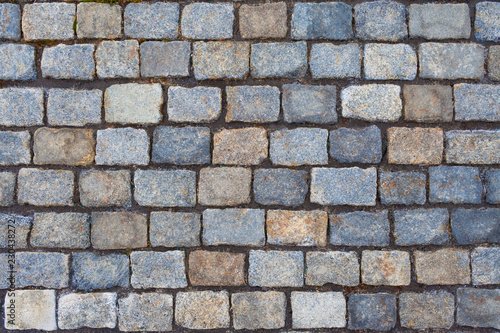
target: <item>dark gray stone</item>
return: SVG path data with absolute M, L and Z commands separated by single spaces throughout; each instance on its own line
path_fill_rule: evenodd
M 362 3 L 354 5 L 354 11 L 356 26 L 356 37 L 365 40 L 389 41 L 392 42 L 400 41 L 407 38 L 406 12 L 406 8 L 403 4 L 393 1 L 375 1 Z
M 477 168 L 461 166 L 452 167 L 448 166 L 438 166 L 429 168 L 429 180 L 430 184 L 429 201 L 433 203 L 440 202 L 463 203 L 468 203 L 477 204 L 481 203 L 481 199 L 483 188 L 481 180 L 479 176 L 479 171 Z
M 475 285 L 479 285 L 500 284 L 500 247 L 479 247 L 472 250 L 471 256 L 472 272 L 472 283 Z
M 336 86 L 316 86 L 310 85 L 284 84 L 282 102 L 285 122 L 291 123 L 296 122 L 323 123 L 332 123 L 337 122 L 336 103 Z
M 149 138 L 147 132 L 143 129 L 128 128 L 110 128 L 97 131 L 97 140 L 95 161 L 97 165 L 147 165 L 149 162 Z
M 153 247 L 159 246 L 170 247 L 185 247 L 200 246 L 201 215 L 196 213 L 177 212 L 157 211 L 159 212 L 151 212 L 150 217 L 150 242 Z
M 453 131 L 447 131 L 445 135 L 446 147 L 446 162 L 456 164 L 500 164 L 500 130 L 485 130 L 463 131 L 455 130 Z
M 375 164 L 380 162 L 382 158 L 382 142 L 380 129 L 377 126 L 373 125 L 372 126 L 361 128 L 339 128 L 330 132 L 329 141 L 329 155 L 341 163 L 371 163 Z
M 251 51 L 251 58 L 250 65 L 252 78 L 299 78 L 305 76 L 307 69 L 307 44 L 303 42 L 288 43 L 284 42 L 278 42 L 276 43 L 266 43 L 252 44 Z
M 117 293 L 105 292 L 100 293 L 71 293 L 60 296 L 58 300 L 58 327 L 61 329 L 98 328 L 108 328 L 112 329 L 116 327 L 117 311 L 116 305 L 117 297 Z
M 9 126 L 28 126 L 43 125 L 44 101 L 44 94 L 42 89 L 36 88 L 5 88 L 0 90 L 0 125 Z
M 15 249 L 28 248 L 28 235 L 31 229 L 32 222 L 33 220 L 33 216 L 24 216 L 13 214 L 0 214 L 0 248 L 7 248 L 7 247 Z M 9 224 L 12 226 L 15 226 L 15 242 L 9 242 L 8 234 Z M 5 279 L 0 279 L 0 289 L 5 287 L 1 287 L 2 283 L 8 281 Z
M 234 11 L 232 3 L 193 3 L 183 7 L 181 22 L 181 29 L 183 37 L 194 39 L 229 39 L 233 37 L 233 31 Z
M 275 291 L 261 292 L 257 291 L 255 292 L 233 293 L 231 299 L 234 327 L 236 330 L 243 329 L 248 329 L 252 330 L 259 329 L 276 329 L 284 327 L 286 314 L 286 295 L 282 292 Z
M 275 131 L 270 134 L 270 158 L 273 164 L 278 165 L 294 166 L 303 165 L 328 164 L 327 142 L 328 138 L 328 132 L 326 129 L 314 128 L 297 128 L 295 129 L 287 129 Z
M 20 30 L 21 22 L 21 9 L 20 5 L 11 3 L 0 3 L 0 39 L 15 40 L 19 40 L 21 37 L 21 28 Z
M 401 322 L 401 326 L 413 329 L 448 329 L 453 325 L 454 319 L 454 312 L 455 308 L 454 295 L 445 291 L 431 293 L 403 293 L 399 295 L 399 313 Z
M 397 210 L 393 212 L 394 218 L 394 236 L 396 245 L 402 246 L 425 245 L 442 245 L 450 243 L 450 236 L 448 232 L 449 221 L 449 217 L 447 209 L 441 208 L 433 209 Z
M 176 39 L 178 35 L 179 16 L 180 8 L 179 3 L 168 3 L 158 2 L 156 3 L 129 3 L 126 7 L 124 13 L 124 31 L 126 36 L 139 39 Z
M 307 268 L 305 280 L 307 285 L 321 286 L 330 283 L 337 285 L 348 286 L 357 286 L 360 281 L 360 271 L 358 254 L 353 251 L 348 252 L 338 251 L 321 252 L 307 252 L 306 257 Z
M 0 172 L 0 206 L 10 206 L 15 204 L 15 199 L 16 177 L 16 173 L 12 172 Z
M 496 121 L 500 121 L 500 86 L 496 85 L 476 84 L 457 84 L 453 87 L 454 92 L 455 110 L 455 120 L 460 121 L 488 121 L 492 122 Z
M 24 39 L 28 41 L 35 40 L 69 40 L 74 38 L 75 34 L 73 27 L 76 15 L 76 5 L 73 3 L 60 3 L 53 2 L 49 3 L 37 3 L 27 4 L 23 6 L 22 27 Z
M 35 61 L 35 49 L 32 45 L 14 44 L 4 43 L 6 44 L 0 44 L 0 80 L 18 80 L 23 81 L 36 79 L 37 75 Z M 2 5 L 11 5 L 9 4 L 0 4 L 0 13 L 2 13 Z M 2 18 L 0 15 L 0 39 L 1 37 L 1 23 Z
M 56 46 L 44 48 L 41 63 L 42 76 L 45 78 L 64 79 L 87 80 L 92 80 L 95 75 L 94 48 L 94 44 L 82 44 L 70 45 L 60 44 Z
M 193 122 L 197 123 L 206 122 L 211 122 L 216 120 L 220 117 L 221 111 L 221 89 L 216 87 L 201 87 L 201 86 L 192 88 L 176 87 L 175 86 L 168 89 L 168 105 L 167 109 L 169 120 L 175 122 Z
M 73 172 L 68 170 L 50 170 L 26 168 L 20 170 L 18 176 L 18 203 L 39 206 L 73 206 L 74 177 Z
M 187 286 L 184 260 L 185 256 L 184 251 L 153 252 L 151 251 L 137 251 L 130 254 L 131 268 L 132 268 L 131 285 L 137 289 L 160 288 L 183 288 Z
M 48 91 L 47 111 L 47 120 L 50 125 L 55 126 L 83 126 L 101 123 L 101 114 L 103 91 L 96 89 L 88 90 L 59 89 L 55 88 Z
M 273 122 L 278 121 L 280 110 L 280 92 L 278 87 L 268 86 L 226 86 L 227 109 L 226 122 L 234 122 L 238 121 L 256 123 Z
M 310 58 L 310 68 L 312 76 L 315 79 L 327 78 L 331 79 L 336 78 L 361 78 L 361 65 L 362 53 L 359 45 L 352 43 L 339 45 L 328 43 L 321 43 L 319 44 L 313 44 L 312 46 Z
M 158 292 L 152 292 L 150 293 L 131 293 L 126 296 L 118 300 L 119 314 L 119 327 L 120 331 L 171 331 L 173 319 L 173 296 L 169 294 L 165 294 Z
M 16 271 L 16 280 L 15 284 L 16 288 L 21 288 L 30 286 L 35 287 L 41 287 L 53 289 L 60 289 L 68 287 L 69 279 L 69 255 L 55 252 L 16 252 L 16 262 L 14 270 Z M 6 266 L 7 261 L 4 261 Z
M 477 40 L 482 42 L 487 41 L 497 42 L 500 41 L 500 24 L 498 18 L 500 15 L 500 4 L 496 2 L 488 1 L 476 3 L 476 15 L 474 23 L 475 27 L 475 36 Z
M 304 292 L 294 291 L 291 293 L 292 325 L 293 328 L 337 328 L 346 326 L 346 301 L 342 292 Z
M 395 326 L 397 317 L 396 295 L 384 293 L 378 293 L 376 294 L 354 294 L 350 296 L 349 295 L 348 306 L 349 323 L 348 328 L 352 330 L 363 330 L 367 329 L 383 331 L 391 330 Z
M 500 243 L 500 209 L 496 208 L 480 209 L 469 209 L 457 208 L 452 211 L 451 218 L 452 233 L 457 243 L 461 245 L 487 242 L 488 243 Z
M 496 204 L 500 203 L 500 169 L 491 169 L 486 171 L 485 175 L 486 191 L 486 202 L 492 204 Z
M 409 7 L 409 29 L 411 38 L 422 38 L 430 40 L 443 39 L 469 39 L 471 31 L 471 19 L 469 13 L 469 6 L 465 3 L 459 4 L 429 3 L 423 4 L 411 4 Z M 476 25 L 478 23 L 476 19 Z
M 30 236 L 30 244 L 35 247 L 81 248 L 82 249 L 90 247 L 90 222 L 88 214 L 68 212 L 66 213 L 34 213 L 33 227 Z
M 153 163 L 165 163 L 182 165 L 197 164 L 206 164 L 210 163 L 211 156 L 210 145 L 211 137 L 209 128 L 205 127 L 172 127 L 160 126 L 155 128 L 153 136 L 152 159 Z
M 123 254 L 114 254 L 100 255 L 89 252 L 82 252 L 80 253 L 73 253 L 72 267 L 73 273 L 72 283 L 77 290 L 91 291 L 97 289 L 108 289 L 114 287 L 129 287 L 129 259 L 127 255 Z
M 426 174 L 421 172 L 407 172 L 402 171 L 398 172 L 380 172 L 379 189 L 381 203 L 385 205 L 400 204 L 409 205 L 416 204 L 423 205 L 426 201 Z
M 299 251 L 273 251 L 251 250 L 249 256 L 248 282 L 251 287 L 301 287 L 304 283 L 304 260 L 303 253 Z
M 500 329 L 500 289 L 490 289 L 492 290 L 469 288 L 459 288 L 457 291 L 457 305 L 456 322 L 458 325 L 475 327 L 488 327 L 498 329 Z
M 30 146 L 31 134 L 27 131 L 16 132 L 10 131 L 0 131 L 0 165 L 9 165 L 30 164 L 31 160 L 31 155 Z
M 137 40 L 124 40 L 122 41 L 103 41 L 98 44 L 95 54 L 97 75 L 99 79 L 114 78 L 135 78 L 139 77 L 139 44 Z
M 149 41 L 141 43 L 140 49 L 141 69 L 141 77 L 184 77 L 189 76 L 189 71 L 191 51 L 191 46 L 189 42 L 183 41 L 162 42 L 158 41 Z
M 308 178 L 308 173 L 302 170 L 280 169 L 257 169 L 254 173 L 253 189 L 256 203 L 268 205 L 297 206 L 303 204 L 308 190 L 308 186 L 307 182 Z
M 374 213 L 359 211 L 355 212 L 330 215 L 330 244 L 334 245 L 361 246 L 380 246 L 378 247 L 388 246 L 390 242 L 389 236 L 390 228 L 387 210 Z

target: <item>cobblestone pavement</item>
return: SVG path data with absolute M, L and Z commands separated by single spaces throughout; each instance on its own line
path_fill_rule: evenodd
M 500 44 L 500 2 L 351 1 L 337 2 L 230 1 L 128 2 L 63 2 L 14 0 L 0 3 L 0 296 L 4 306 L 2 330 L 104 332 L 209 330 L 222 333 L 237 331 L 320 332 L 382 331 L 497 332 L 500 326 Z

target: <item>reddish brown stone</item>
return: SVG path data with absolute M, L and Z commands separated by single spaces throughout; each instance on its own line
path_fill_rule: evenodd
M 280 2 L 276 3 L 268 3 L 257 5 L 242 5 L 239 10 L 240 26 L 240 33 L 243 38 L 282 38 L 286 36 L 288 28 L 287 27 L 287 7 L 285 2 Z
M 388 129 L 388 162 L 394 164 L 406 164 L 435 165 L 440 164 L 442 160 L 443 150 L 443 131 L 439 128 L 408 128 L 402 127 L 398 128 L 394 127 Z
M 271 210 L 267 214 L 267 231 L 268 243 L 282 245 L 322 246 L 326 245 L 328 219 L 327 213 L 323 211 L 297 211 Z
M 260 164 L 268 155 L 268 144 L 267 133 L 265 129 L 261 127 L 255 128 L 248 128 L 224 130 L 214 134 L 213 163 L 215 164 L 238 165 L 253 165 Z
M 193 251 L 189 257 L 189 278 L 192 285 L 205 286 L 237 286 L 245 284 L 244 269 L 245 254 L 241 253 L 216 252 L 204 251 Z
M 470 284 L 471 278 L 469 252 L 468 250 L 456 249 L 442 249 L 435 251 L 415 251 L 415 271 L 418 284 L 419 283 L 430 285 L 443 285 L 466 284 Z

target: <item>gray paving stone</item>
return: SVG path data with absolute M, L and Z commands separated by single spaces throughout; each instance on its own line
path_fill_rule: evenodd
M 432 84 L 433 85 L 406 85 L 403 87 L 404 109 L 404 116 L 406 121 L 429 122 L 451 122 L 453 119 L 453 103 L 452 88 L 448 86 Z
M 21 10 L 20 5 L 11 3 L 2 3 L 0 6 L 0 12 L 2 13 L 0 17 L 0 39 L 15 40 L 20 40 L 21 36 L 21 28 L 20 30 L 21 22 Z
M 453 236 L 458 244 L 462 245 L 466 244 L 485 243 L 500 243 L 500 209 L 495 208 L 481 209 L 469 209 L 457 208 L 452 211 L 451 218 L 451 223 Z
M 4 328 L 11 330 L 26 330 L 31 329 L 47 331 L 52 331 L 57 330 L 56 317 L 56 295 L 54 290 L 17 290 L 14 292 L 8 292 L 5 296 L 5 314 Z
M 147 133 L 144 129 L 136 129 L 128 127 L 126 128 L 111 128 L 97 131 L 97 141 L 95 161 L 97 165 L 147 165 L 149 162 L 149 139 Z
M 48 170 L 29 168 L 24 168 L 19 170 L 18 179 L 17 197 L 19 204 L 25 204 L 39 206 L 73 206 L 74 175 L 73 172 L 68 170 Z
M 77 248 L 83 249 L 90 247 L 90 223 L 88 214 L 68 212 L 66 213 L 34 213 L 33 225 L 30 236 L 30 242 L 31 246 L 38 247 Z
M 329 142 L 329 155 L 341 163 L 379 163 L 382 158 L 382 142 L 380 129 L 377 126 L 373 125 L 372 126 L 361 128 L 341 128 L 330 131 Z
M 365 44 L 364 51 L 364 75 L 366 80 L 411 80 L 415 79 L 417 72 L 417 55 L 411 46 L 406 44 L 373 44 Z
M 464 131 L 456 131 L 448 131 L 445 136 L 446 144 L 446 162 L 456 164 L 496 164 L 500 163 L 500 130 L 486 130 Z
M 266 218 L 266 232 L 268 244 L 279 245 L 314 246 L 327 246 L 328 215 L 327 212 L 320 210 L 307 211 L 303 210 L 298 211 L 290 210 L 268 210 Z
M 10 206 L 15 204 L 15 199 L 16 177 L 16 173 L 12 172 L 0 172 L 0 206 Z
M 311 202 L 326 205 L 346 205 L 359 206 L 363 205 L 370 206 L 374 206 L 376 202 L 377 182 L 377 171 L 375 168 L 361 169 L 357 167 L 351 168 L 313 168 L 311 174 Z
M 243 79 L 249 74 L 249 62 L 250 44 L 246 42 L 223 41 L 225 42 L 197 42 L 193 44 L 193 61 L 194 75 L 197 80 L 220 79 Z
M 346 327 L 346 300 L 341 292 L 305 292 L 293 291 L 291 294 L 292 320 L 292 328 L 321 328 Z
M 227 107 L 226 122 L 242 122 L 261 123 L 278 121 L 280 110 L 280 91 L 278 87 L 266 86 L 227 86 L 226 91 Z
M 87 80 L 92 80 L 95 75 L 94 48 L 94 44 L 84 44 L 70 45 L 60 44 L 53 47 L 48 47 L 44 48 L 41 61 L 42 76 L 45 78 L 64 79 Z
M 374 285 L 403 286 L 409 285 L 411 281 L 411 266 L 409 253 L 404 251 L 372 251 L 366 250 L 362 252 L 361 269 L 363 283 L 367 285 Z
M 243 4 L 239 9 L 239 28 L 241 36 L 245 39 L 260 38 L 285 38 L 288 30 L 287 21 L 287 6 L 285 2 L 278 2 L 276 3 L 264 3 L 256 5 L 251 5 Z
M 57 126 L 83 126 L 101 123 L 101 112 L 103 92 L 97 89 L 89 90 L 59 89 L 56 88 L 48 90 L 47 111 L 47 120 L 50 125 Z
M 8 248 L 19 249 L 28 247 L 28 235 L 30 232 L 33 219 L 33 216 L 23 216 L 15 214 L 0 214 L 0 228 L 1 232 L 0 237 L 0 248 Z M 9 224 L 15 226 L 15 243 L 11 241 L 9 242 L 8 234 Z M 4 282 L 8 281 L 5 278 L 3 281 Z
M 36 79 L 37 75 L 35 61 L 35 47 L 28 45 L 3 43 L 5 44 L 0 44 L 0 80 L 17 80 L 24 81 Z M 2 12 L 2 5 L 12 5 L 10 4 L 0 4 L 0 12 Z M 2 17 L 0 17 L 0 28 L 1 24 Z M 1 37 L 1 29 L 0 31 L 0 39 Z
M 348 305 L 349 312 L 348 315 L 348 319 L 349 323 L 348 328 L 352 330 L 364 330 L 368 329 L 382 331 L 387 331 L 393 329 L 396 323 L 397 317 L 396 295 L 385 293 L 377 293 L 375 294 L 354 294 L 349 296 Z
M 68 287 L 69 277 L 69 255 L 55 252 L 16 252 L 16 262 L 15 266 L 16 276 L 16 280 L 15 284 L 16 288 L 21 288 L 30 286 L 35 287 L 41 287 L 53 289 L 60 289 Z
M 401 204 L 408 205 L 418 204 L 421 205 L 425 204 L 426 200 L 426 177 L 425 173 L 419 172 L 407 172 L 402 171 L 398 172 L 380 172 L 379 190 L 381 203 L 385 205 Z
M 475 27 L 475 36 L 477 40 L 482 42 L 487 41 L 497 42 L 500 41 L 500 23 L 498 22 L 498 18 L 500 14 L 500 4 L 495 2 L 487 1 L 477 3 L 475 7 L 476 11 L 475 10 L 476 15 L 474 23 Z
M 194 39 L 229 39 L 233 37 L 233 31 L 234 11 L 232 3 L 193 3 L 183 7 L 181 22 L 181 29 L 183 37 Z
M 2 143 L 0 146 L 0 165 L 10 165 L 29 164 L 31 160 L 30 144 L 31 136 L 28 131 L 0 131 L 0 142 Z
M 79 188 L 80 200 L 82 205 L 88 207 L 124 206 L 129 207 L 131 204 L 131 178 L 129 170 L 99 170 L 91 169 L 81 171 L 79 178 Z
M 152 159 L 153 163 L 165 163 L 181 165 L 200 164 L 206 164 L 210 163 L 211 155 L 210 145 L 211 138 L 210 129 L 206 127 L 194 127 L 190 126 L 182 127 L 174 127 L 160 126 L 155 128 L 153 136 Z
M 326 129 L 314 128 L 297 128 L 295 129 L 287 129 L 275 131 L 270 134 L 270 158 L 273 164 L 280 165 L 290 166 L 324 164 L 328 164 L 328 154 L 327 150 L 328 132 Z
M 173 314 L 173 296 L 169 294 L 152 292 L 150 293 L 131 293 L 124 297 L 118 299 L 119 315 L 119 327 L 120 331 L 168 331 L 172 330 Z
M 342 116 L 346 118 L 352 118 L 370 121 L 379 121 L 386 122 L 391 121 L 396 121 L 401 117 L 402 109 L 402 102 L 400 96 L 401 89 L 398 85 L 384 84 L 365 84 L 367 85 L 351 86 L 343 89 L 341 93 L 342 107 Z
M 147 217 L 142 214 L 123 211 L 115 212 L 93 212 L 91 218 L 91 225 L 92 231 L 91 236 L 92 248 L 105 250 L 110 249 L 124 249 L 141 248 L 147 246 Z
M 176 324 L 183 327 L 191 329 L 206 329 L 229 328 L 230 324 L 229 301 L 229 292 L 224 291 L 202 291 L 180 292 L 176 294 L 175 320 Z
M 177 39 L 179 32 L 179 19 L 180 7 L 179 3 L 168 3 L 159 2 L 155 3 L 128 3 L 124 12 L 124 31 L 126 36 L 139 39 Z
M 490 169 L 485 172 L 486 195 L 486 202 L 491 204 L 500 203 L 500 169 Z
M 189 76 L 189 72 L 191 52 L 191 43 L 184 41 L 161 42 L 159 41 L 149 41 L 141 43 L 140 49 L 141 69 L 141 77 L 184 77 Z
M 471 254 L 472 274 L 472 283 L 475 285 L 479 285 L 500 284 L 500 247 L 479 247 L 472 250 Z
M 78 253 L 73 253 L 72 268 L 73 273 L 72 282 L 73 286 L 78 290 L 90 291 L 97 289 L 108 289 L 116 286 L 125 288 L 129 287 L 129 259 L 127 255 L 123 254 L 111 254 L 101 255 L 90 252 L 80 252 Z
M 176 87 L 175 86 L 168 89 L 168 104 L 167 109 L 169 120 L 175 122 L 193 122 L 197 123 L 206 122 L 211 122 L 216 120 L 220 117 L 221 111 L 221 89 L 214 87 L 196 87 L 192 88 Z
M 469 250 L 461 249 L 446 248 L 434 251 L 414 251 L 414 257 L 415 273 L 417 282 L 421 284 L 430 285 L 445 285 L 466 284 L 470 284 L 471 280 L 470 261 L 470 255 Z
M 134 194 L 134 198 L 140 206 L 166 207 L 193 207 L 196 203 L 196 172 L 188 170 L 135 170 L 134 183 L 135 187 Z
M 434 203 L 438 202 L 467 203 L 477 204 L 481 203 L 481 198 L 483 190 L 483 186 L 479 175 L 479 171 L 477 168 L 461 166 L 454 167 L 446 166 L 439 166 L 429 168 L 429 183 L 430 181 L 429 201 Z
M 429 79 L 445 79 L 449 80 L 458 79 L 482 79 L 484 74 L 484 47 L 478 44 L 472 43 L 422 43 L 419 47 L 419 60 L 420 66 L 419 77 Z
M 24 39 L 28 41 L 35 40 L 69 40 L 74 38 L 75 33 L 73 29 L 73 25 L 76 17 L 76 5 L 72 3 L 32 3 L 23 6 L 22 29 Z
M 208 209 L 203 212 L 203 231 L 202 240 L 204 245 L 224 245 L 247 246 L 264 246 L 265 242 L 265 211 L 261 209 L 247 209 L 229 208 L 227 209 Z
M 200 245 L 201 216 L 197 213 L 175 212 L 159 211 L 150 213 L 150 241 L 152 246 L 177 247 L 191 247 Z
M 400 41 L 408 37 L 406 21 L 407 11 L 405 6 L 400 3 L 392 1 L 374 1 L 361 3 L 354 6 L 354 17 L 356 24 L 356 37 L 365 40 L 389 41 L 392 42 Z
M 104 292 L 102 293 L 84 293 L 86 294 L 73 293 L 65 294 L 59 297 L 58 302 L 58 327 L 61 329 L 77 329 L 86 327 L 91 328 L 116 328 L 117 311 L 116 304 L 117 298 L 117 294 L 113 292 Z
M 453 325 L 454 319 L 454 312 L 455 306 L 454 295 L 444 291 L 432 293 L 403 293 L 399 295 L 399 313 L 401 322 L 401 326 L 413 329 L 448 329 Z
M 460 121 L 500 121 L 500 86 L 496 85 L 474 84 L 458 84 L 453 87 L 454 92 L 455 110 L 455 120 Z
M 469 13 L 469 7 L 467 3 L 457 4 L 448 4 L 427 3 L 423 4 L 411 4 L 409 7 L 409 30 L 411 38 L 422 38 L 430 40 L 443 39 L 469 39 L 471 31 L 471 21 Z
M 255 287 L 301 287 L 304 283 L 304 262 L 303 253 L 299 251 L 272 251 L 250 250 L 249 257 L 248 282 L 250 286 Z
M 200 169 L 198 188 L 198 203 L 202 205 L 211 206 L 232 206 L 250 203 L 250 189 L 252 174 L 250 168 L 236 167 L 212 167 Z
M 252 44 L 250 65 L 252 78 L 299 78 L 305 76 L 307 69 L 307 44 L 303 42 L 285 43 L 287 42 L 280 42 L 276 43 L 266 43 Z
M 135 289 L 162 288 L 183 288 L 187 286 L 184 260 L 186 252 L 182 251 L 154 252 L 148 251 L 135 251 L 130 254 L 131 268 L 132 269 L 131 284 Z
M 316 39 L 347 40 L 353 38 L 353 33 L 351 24 L 352 18 L 352 7 L 342 2 L 331 2 L 327 3 L 296 3 L 293 10 L 291 26 L 291 35 L 292 39 L 307 39 L 305 40 Z
M 261 292 L 258 291 L 254 292 L 232 293 L 231 300 L 233 316 L 233 324 L 235 329 L 277 329 L 285 326 L 286 310 L 286 297 L 283 292 L 273 291 Z
M 441 208 L 435 208 L 432 209 L 395 210 L 393 213 L 394 217 L 394 236 L 396 245 L 402 246 L 425 245 L 442 245 L 450 243 L 450 236 L 448 232 L 449 220 L 448 210 Z
M 497 329 L 500 329 L 500 289 L 493 289 L 489 290 L 485 289 L 465 288 L 459 288 L 457 291 L 457 304 L 456 323 L 461 326 L 482 327 L 489 327 Z
M 118 5 L 113 5 L 106 3 L 89 2 L 87 3 L 79 3 L 77 7 L 77 17 L 76 32 L 79 39 L 86 38 L 113 39 L 120 38 L 122 34 L 122 8 Z
M 139 77 L 139 43 L 135 40 L 126 40 L 122 41 L 103 41 L 98 44 L 95 54 L 97 74 L 98 78 L 102 79 L 111 78 L 135 78 Z
M 499 81 L 500 79 L 500 46 L 498 45 L 493 45 L 488 48 L 487 69 L 489 78 L 495 81 Z
M 357 286 L 360 281 L 360 271 L 358 254 L 353 251 L 348 252 L 338 251 L 330 251 L 328 252 L 307 252 L 306 257 L 307 269 L 305 279 L 307 285 L 320 286 L 330 283 L 337 285 L 348 286 Z
M 282 102 L 285 122 L 289 122 L 332 123 L 337 122 L 336 103 L 336 86 L 319 86 L 311 85 L 285 84 L 283 87 L 283 93 Z
M 381 247 L 389 245 L 390 241 L 389 235 L 390 229 L 387 210 L 383 210 L 375 213 L 359 211 L 348 213 L 334 214 L 330 216 L 330 244 L 335 245 L 360 246 L 377 246 Z
M 313 44 L 312 46 L 310 58 L 310 68 L 313 79 L 330 78 L 361 78 L 361 63 L 362 53 L 359 45 L 354 43 L 338 45 L 327 43 L 322 43 L 318 44 Z
M 254 171 L 253 189 L 255 200 L 258 204 L 269 205 L 296 206 L 303 204 L 308 190 L 308 186 L 307 181 L 309 177 L 307 172 L 302 170 L 280 169 L 258 169 Z
M 245 127 L 247 128 L 223 129 L 213 134 L 213 141 L 212 164 L 235 165 L 257 165 L 262 163 L 268 156 L 268 145 L 267 131 L 262 127 Z
M 44 102 L 44 94 L 42 89 L 36 88 L 5 88 L 0 90 L 0 125 L 9 126 L 28 126 L 41 125 L 43 124 Z

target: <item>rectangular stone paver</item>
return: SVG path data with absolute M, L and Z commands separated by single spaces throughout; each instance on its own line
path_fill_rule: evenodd
M 91 44 L 68 45 L 60 44 L 54 47 L 45 47 L 43 53 L 41 63 L 42 75 L 44 78 L 65 79 L 86 80 L 90 80 L 94 79 L 95 73 L 94 51 L 95 47 Z
M 190 43 L 183 41 L 162 42 L 160 41 L 147 41 L 140 44 L 140 59 L 141 65 L 140 69 L 142 77 L 184 77 L 189 76 L 190 70 L 191 47 Z
M 192 285 L 201 286 L 240 286 L 245 284 L 245 273 L 244 269 L 245 259 L 245 253 L 239 253 L 215 252 L 209 251 L 195 251 L 190 253 L 189 258 L 189 280 Z
M 173 296 L 170 294 L 152 292 L 150 293 L 131 293 L 126 296 L 119 299 L 118 304 L 119 311 L 118 318 L 120 331 L 157 331 L 172 330 L 173 320 Z M 143 309 L 149 309 L 146 311 Z
M 18 179 L 17 197 L 19 203 L 37 206 L 69 206 L 73 205 L 74 175 L 72 171 L 66 170 L 51 170 L 28 168 L 19 170 Z
M 79 290 L 89 291 L 97 289 L 106 289 L 114 287 L 129 287 L 130 274 L 129 273 L 129 259 L 127 255 L 123 254 L 111 254 L 101 255 L 89 252 L 82 252 L 78 253 L 73 253 L 72 264 L 73 275 L 72 282 L 75 287 Z
M 303 253 L 299 251 L 272 251 L 252 250 L 249 255 L 248 282 L 250 286 L 267 287 L 301 287 L 304 283 L 304 260 Z
M 229 293 L 226 291 L 192 291 L 188 292 L 181 292 L 177 293 L 175 303 L 175 320 L 176 324 L 182 327 L 190 329 L 205 329 L 228 328 L 230 324 L 229 303 Z
M 116 249 L 141 248 L 147 246 L 147 218 L 142 214 L 123 211 L 119 212 L 93 212 L 91 218 L 92 223 L 91 227 L 92 233 L 91 240 L 93 248 L 100 249 Z
M 149 231 L 150 237 L 151 246 L 180 247 L 200 246 L 200 240 L 201 218 L 200 214 L 194 213 L 157 211 L 159 212 L 151 212 L 150 217 L 150 227 Z
M 307 45 L 305 42 L 285 43 L 266 43 L 252 44 L 251 49 L 251 58 L 250 62 L 251 76 L 255 78 L 298 78 L 302 77 L 306 74 L 307 66 Z
M 395 326 L 397 314 L 396 313 L 396 296 L 386 293 L 378 293 L 374 294 L 354 294 L 349 297 L 348 304 L 349 313 L 348 314 L 349 323 L 348 328 L 354 330 L 370 329 L 380 331 L 386 331 L 391 330 Z
M 174 39 L 178 36 L 178 32 L 180 5 L 174 2 L 168 3 L 159 2 L 157 3 L 130 3 L 125 7 L 124 14 L 124 31 L 125 35 L 132 38 L 145 39 Z
M 328 216 L 326 212 L 317 210 L 315 211 L 297 211 L 275 210 L 268 210 L 266 218 L 266 228 L 267 240 L 268 244 L 285 245 L 312 246 L 325 246 L 327 242 L 327 238 Z
M 323 328 L 346 327 L 346 301 L 342 293 L 338 292 L 302 292 L 294 291 L 291 295 L 292 319 L 292 324 L 293 328 Z
M 131 270 L 131 285 L 137 289 L 162 288 L 182 288 L 187 286 L 187 282 L 185 270 L 185 251 L 179 251 L 156 252 L 150 251 L 135 251 L 130 254 Z
M 22 26 L 23 37 L 27 40 L 69 40 L 74 38 L 75 33 L 73 27 L 76 16 L 76 5 L 72 3 L 54 3 L 39 3 L 27 4 L 23 7 Z
M 399 295 L 399 314 L 402 326 L 414 329 L 448 329 L 454 323 L 454 312 L 455 306 L 454 295 L 444 291 L 435 293 L 404 293 Z
M 30 244 L 35 247 L 75 248 L 86 248 L 90 247 L 90 217 L 88 214 L 68 212 L 70 213 L 35 213 L 30 238 Z
M 18 290 L 12 293 L 9 292 L 5 297 L 5 323 L 4 328 L 12 330 L 28 330 L 32 329 L 37 330 L 52 331 L 57 330 L 56 315 L 56 294 L 54 290 Z
M 307 267 L 305 279 L 307 285 L 321 286 L 330 283 L 337 285 L 348 286 L 358 286 L 360 279 L 360 272 L 358 255 L 356 252 L 332 251 L 327 252 L 308 252 L 306 255 L 306 263 Z
M 243 4 L 239 9 L 239 28 L 241 36 L 245 39 L 268 38 L 282 38 L 286 36 L 288 30 L 287 23 L 287 7 L 285 2 L 279 2 L 275 3 L 265 3 L 257 5 L 251 5 Z
M 83 294 L 77 293 L 71 293 L 60 296 L 58 300 L 58 327 L 61 329 L 77 329 L 86 327 L 93 328 L 115 328 L 117 323 L 117 309 L 116 304 L 117 298 L 117 294 L 113 292 L 100 292 L 98 293 L 87 293 Z
M 500 130 L 485 130 L 463 131 L 456 130 L 454 131 L 449 131 L 445 133 L 445 143 L 446 147 L 445 156 L 446 162 L 454 164 L 496 164 L 500 163 Z
M 44 93 L 42 89 L 36 88 L 4 88 L 0 90 L 0 125 L 7 126 L 30 126 L 41 125 L 43 124 L 44 102 Z
M 103 92 L 97 89 L 87 90 L 61 89 L 56 88 L 48 90 L 47 107 L 47 120 L 50 125 L 55 126 L 74 126 L 79 127 L 101 123 L 101 110 L 102 106 Z
M 286 307 L 286 298 L 283 292 L 274 291 L 260 292 L 253 292 L 233 293 L 231 299 L 233 315 L 233 320 L 235 329 L 276 329 L 281 328 L 285 325 Z
M 194 75 L 197 80 L 220 79 L 224 78 L 229 79 L 243 79 L 249 74 L 249 59 L 250 45 L 246 42 L 227 42 L 196 42 L 193 46 L 193 60 Z
M 271 86 L 226 86 L 227 107 L 226 122 L 252 122 L 257 123 L 274 122 L 278 120 L 280 109 L 280 91 L 277 87 Z
M 435 251 L 415 251 L 414 255 L 415 259 L 415 272 L 418 283 L 429 285 L 442 285 L 465 284 L 469 284 L 471 278 L 469 252 L 470 251 L 458 249 L 443 249 Z
M 35 47 L 28 45 L 4 43 L 0 45 L 0 80 L 12 80 L 27 81 L 36 79 L 37 75 L 35 64 Z M 7 9 L 0 7 L 0 11 Z M 11 5 L 9 4 L 0 4 L 1 5 Z M 1 16 L 0 20 L 2 20 Z

